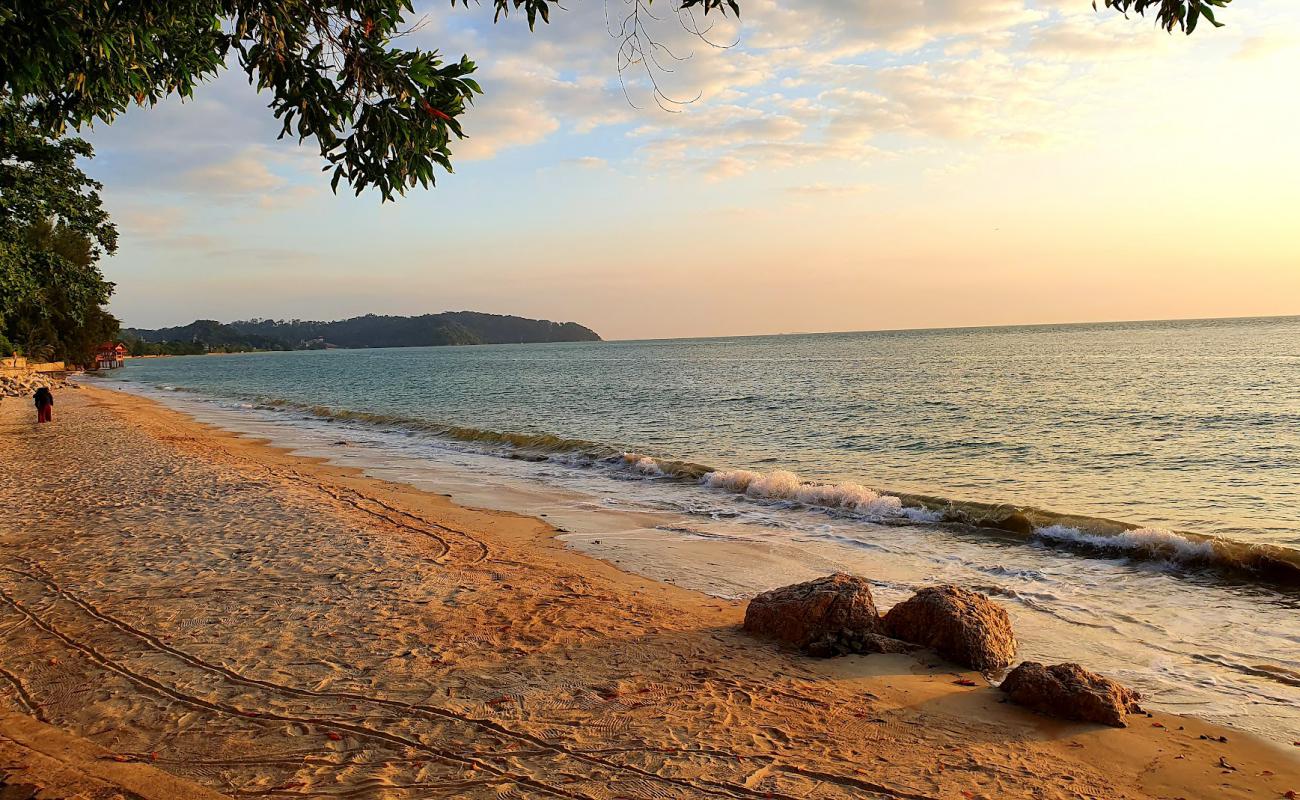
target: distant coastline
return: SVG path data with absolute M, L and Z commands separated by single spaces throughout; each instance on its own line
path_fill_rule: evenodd
M 531 319 L 514 316 L 462 311 L 408 317 L 368 315 L 336 321 L 320 321 L 255 319 L 223 323 L 213 320 L 199 320 L 184 326 L 155 329 L 125 328 L 121 334 L 133 357 L 268 351 L 374 348 L 603 341 L 596 332 L 578 323 Z

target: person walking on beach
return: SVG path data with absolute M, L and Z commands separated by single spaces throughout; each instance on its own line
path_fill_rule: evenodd
M 38 415 L 38 423 L 52 422 L 52 407 L 54 403 L 54 398 L 48 387 L 39 387 L 34 394 L 34 401 Z

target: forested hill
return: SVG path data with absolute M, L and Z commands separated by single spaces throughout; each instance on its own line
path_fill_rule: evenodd
M 409 317 L 369 315 L 334 322 L 257 319 L 227 323 L 202 320 L 183 326 L 151 330 L 127 328 L 123 330 L 124 339 L 143 355 L 152 352 L 185 352 L 343 348 L 362 348 L 558 342 L 601 341 L 599 335 L 584 326 L 571 322 L 559 323 L 511 316 L 462 311 Z

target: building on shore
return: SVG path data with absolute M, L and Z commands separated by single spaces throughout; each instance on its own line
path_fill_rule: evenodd
M 94 364 L 96 369 L 114 369 L 123 367 L 128 351 L 125 345 L 120 342 L 109 342 L 101 345 L 97 348 Z

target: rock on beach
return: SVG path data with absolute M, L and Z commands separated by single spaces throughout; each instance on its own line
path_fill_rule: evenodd
M 1035 662 L 1024 662 L 1011 671 L 1000 687 L 1012 702 L 1050 716 L 1073 720 L 1099 723 L 1116 727 L 1126 727 L 1125 719 L 1126 714 L 1142 712 L 1139 694 L 1110 679 L 1089 671 L 1074 662 L 1048 666 Z
M 883 634 L 881 619 L 875 606 L 868 581 L 858 576 L 837 573 L 807 582 L 779 588 L 762 593 L 751 600 L 746 611 L 743 629 L 754 634 L 770 638 L 801 649 L 821 641 L 823 652 L 835 649 L 834 643 L 846 637 Z
M 884 632 L 895 638 L 932 649 L 942 657 L 957 664 L 986 672 L 992 672 L 1009 667 L 1017 646 L 1009 615 L 1005 610 L 984 595 L 952 585 L 941 585 L 920 590 L 911 598 L 893 607 L 884 617 Z

